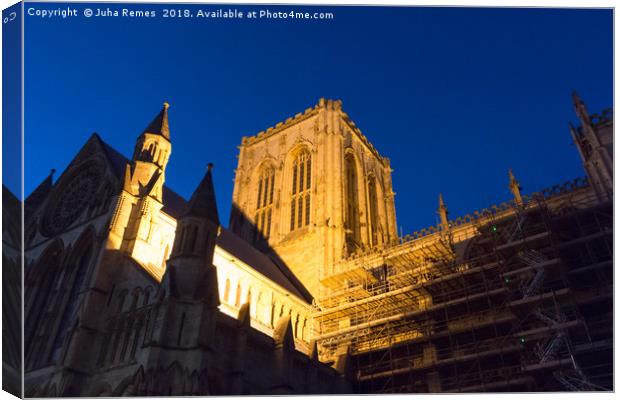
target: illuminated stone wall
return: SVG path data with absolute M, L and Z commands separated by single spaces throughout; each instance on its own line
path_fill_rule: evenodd
M 320 275 L 332 272 L 333 265 L 345 257 L 357 252 L 379 247 L 397 240 L 396 221 L 389 160 L 379 154 L 344 111 L 340 101 L 320 99 L 317 105 L 255 136 L 243 138 L 236 172 L 230 228 L 241 237 L 258 246 L 263 242 L 284 261 L 312 294 L 318 296 Z M 269 229 L 256 219 L 261 203 L 259 199 L 261 173 L 267 167 L 274 169 L 274 200 Z M 302 204 L 304 211 L 300 214 L 300 203 L 292 204 L 299 189 L 295 176 L 301 176 L 295 158 L 302 152 L 308 152 L 311 159 L 311 180 L 308 223 L 306 225 L 306 200 Z M 355 221 L 347 221 L 347 204 L 350 200 L 347 191 L 347 176 L 355 176 L 356 199 Z M 345 161 L 346 156 L 352 157 L 355 173 L 347 175 Z M 258 225 L 261 235 L 254 234 Z M 298 224 L 300 216 L 303 222 Z

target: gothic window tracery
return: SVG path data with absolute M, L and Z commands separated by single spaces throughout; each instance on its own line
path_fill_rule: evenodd
M 376 180 L 374 176 L 371 176 L 368 181 L 369 214 L 370 214 L 371 241 L 372 245 L 378 245 L 378 212 L 377 193 Z
M 290 216 L 290 230 L 292 231 L 310 225 L 311 187 L 311 156 L 308 150 L 303 150 L 294 158 L 292 169 L 291 213 Z
M 54 361 L 58 360 L 59 355 L 68 332 L 70 324 L 74 319 L 76 315 L 78 305 L 79 295 L 84 285 L 86 278 L 88 269 L 88 265 L 91 259 L 92 253 L 92 244 L 89 244 L 78 258 L 77 265 L 70 265 L 65 268 L 65 277 L 66 283 L 64 289 L 69 289 L 69 294 L 60 320 L 60 324 L 57 330 L 52 349 L 51 357 Z M 76 268 L 75 272 L 70 270 Z M 68 282 L 73 278 L 72 282 Z
M 58 283 L 61 273 L 60 268 L 63 252 L 62 245 L 57 242 L 46 249 L 44 253 L 25 283 L 26 294 L 26 315 L 30 316 L 26 319 L 24 330 L 25 336 L 26 362 L 28 366 L 33 367 L 40 361 L 43 351 L 42 347 L 49 342 L 49 337 L 45 335 L 46 330 L 50 320 L 49 309 L 57 290 L 53 289 Z
M 345 170 L 346 200 L 345 198 L 346 216 L 345 221 L 347 240 L 347 244 L 351 247 L 360 242 L 359 206 L 358 191 L 357 170 L 353 154 L 348 153 L 345 158 Z
M 266 166 L 261 169 L 258 181 L 257 198 L 255 218 L 255 226 L 254 243 L 262 239 L 268 239 L 271 232 L 271 225 L 273 209 L 274 192 L 275 170 L 272 166 Z
M 57 191 L 58 195 L 52 200 L 46 210 L 43 226 L 44 233 L 48 236 L 54 236 L 65 230 L 96 200 L 96 196 L 102 183 L 103 177 L 102 168 L 96 163 L 92 163 L 82 168 L 60 186 Z

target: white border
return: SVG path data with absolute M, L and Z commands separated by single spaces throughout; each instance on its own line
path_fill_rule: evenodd
M 241 2 L 224 0 L 220 1 L 206 1 L 202 2 L 175 0 L 156 0 L 146 1 L 142 0 L 130 2 L 119 0 L 91 2 L 124 3 L 147 3 L 228 4 L 298 4 L 332 6 L 338 5 L 399 6 L 433 6 L 437 7 L 448 6 L 473 7 L 545 7 L 568 8 L 615 8 L 616 0 L 592 0 L 588 1 L 570 0 L 523 0 L 519 1 L 509 0 L 478 0 L 473 3 L 466 0 L 435 1 L 431 0 L 420 2 L 408 0 L 390 0 L 386 2 L 368 0 L 364 1 L 344 0 L 333 1 L 329 0 L 299 0 L 294 2 L 278 0 L 265 1 L 247 0 Z M 459 398 L 473 398 L 495 396 L 505 399 L 520 399 L 524 396 L 531 398 L 533 396 L 537 398 L 570 400 L 587 398 L 613 398 L 613 394 L 597 393 L 576 393 L 528 394 L 489 394 L 459 395 Z M 421 399 L 431 398 L 435 399 L 446 398 L 454 395 L 416 395 Z M 16 3 L 14 0 L 0 0 L 1 9 L 4 9 Z M 22 191 L 23 193 L 24 152 L 23 131 L 22 134 Z M 617 65 L 615 50 L 618 34 L 614 28 L 614 67 Z M 0 395 L 0 400 L 16 398 L 6 392 L 2 391 Z M 614 345 L 614 371 L 618 361 L 618 352 Z M 618 310 L 618 296 L 614 289 L 614 309 Z M 614 332 L 619 332 L 618 319 L 614 317 Z M 618 389 L 619 377 L 615 373 L 614 380 L 614 387 Z M 615 235 L 614 240 L 614 250 L 619 248 L 618 244 L 620 240 Z M 617 83 L 614 78 L 614 103 L 616 103 Z M 85 1 L 68 0 L 63 3 L 90 3 Z M 341 399 L 357 398 L 359 396 L 337 396 Z M 614 145 L 614 153 L 618 154 L 619 147 L 616 141 Z M 24 105 L 22 96 L 22 130 L 23 128 Z M 619 205 L 619 199 L 614 200 L 614 210 Z M 303 398 L 319 398 L 319 396 L 303 396 Z M 22 48 L 22 74 L 24 53 Z M 0 51 L 0 74 L 2 56 Z M 373 398 L 382 397 L 389 398 L 387 396 L 373 396 Z M 3 118 L 0 114 L 0 127 Z M 2 38 L 2 34 L 0 29 L 0 43 Z M 0 111 L 2 107 L 2 102 L 0 98 Z M 582 28 L 578 26 L 574 27 L 578 30 Z M 0 163 L 0 175 L 2 172 L 2 168 Z M 614 26 L 615 28 L 615 11 L 614 13 Z M 617 283 L 614 275 L 614 285 Z M 23 44 L 23 30 L 22 32 L 22 46 Z M 567 54 L 567 61 L 571 55 Z M 186 399 L 182 397 L 177 399 Z

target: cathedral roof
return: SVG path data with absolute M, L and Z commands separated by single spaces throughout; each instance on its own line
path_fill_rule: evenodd
M 56 170 L 52 170 L 48 176 L 30 193 L 26 199 L 25 204 L 25 216 L 26 220 L 34 211 L 36 211 L 46 198 L 53 186 L 53 175 Z
M 258 250 L 247 242 L 230 231 L 223 228 L 217 240 L 217 245 L 226 251 L 254 269 L 261 274 L 296 296 L 301 299 L 311 303 L 312 297 L 304 287 L 294 277 L 287 267 L 275 261 L 274 259 Z
M 143 133 L 148 133 L 160 135 L 169 140 L 170 140 L 170 136 L 168 118 L 168 111 L 169 105 L 168 103 L 164 103 L 163 107 L 159 114 L 155 118 L 147 127 Z
M 207 172 L 195 191 L 194 192 L 187 206 L 185 215 L 197 216 L 205 218 L 219 225 L 219 218 L 217 208 L 216 201 L 211 172 L 213 165 L 209 162 Z

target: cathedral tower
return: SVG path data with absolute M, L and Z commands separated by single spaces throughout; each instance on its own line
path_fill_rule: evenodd
M 117 201 L 117 207 L 114 213 L 110 227 L 110 238 L 108 247 L 119 249 L 130 256 L 139 263 L 153 276 L 160 279 L 165 269 L 165 261 L 171 252 L 171 239 L 174 235 L 176 221 L 162 212 L 163 204 L 163 190 L 165 178 L 165 171 L 171 152 L 170 133 L 168 119 L 168 103 L 164 103 L 163 108 L 137 139 L 131 163 L 126 165 L 122 190 Z
M 600 115 L 590 115 L 583 101 L 575 91 L 573 94 L 573 102 L 575 111 L 581 123 L 579 127 L 569 126 L 574 141 L 578 149 L 588 178 L 597 195 L 600 200 L 611 200 L 613 195 L 613 121 L 611 113 L 611 109 L 605 111 Z
M 377 248 L 397 240 L 396 220 L 389 159 L 382 157 L 343 110 L 341 101 L 320 99 L 317 105 L 255 136 L 243 138 L 236 172 L 230 228 L 246 240 L 281 258 L 314 296 L 318 295 L 319 281 L 322 274 L 329 274 L 340 260 L 359 251 Z

